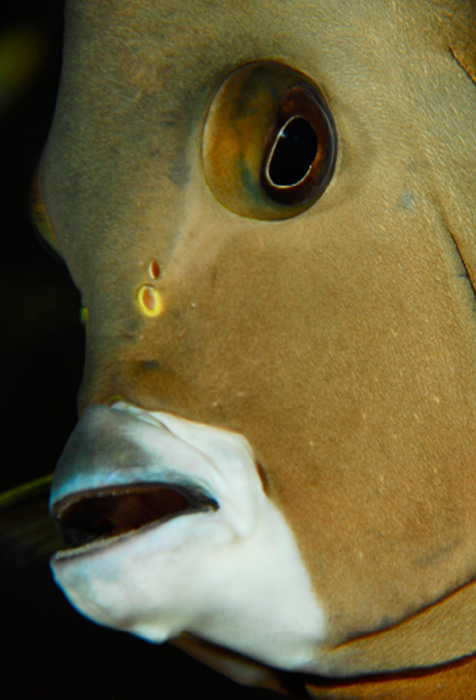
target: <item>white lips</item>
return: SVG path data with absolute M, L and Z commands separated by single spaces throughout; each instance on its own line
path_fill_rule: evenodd
M 291 532 L 283 517 L 264 493 L 251 447 L 244 437 L 236 433 L 193 422 L 162 412 L 150 413 L 121 402 L 112 408 L 131 420 L 124 420 L 120 438 L 138 447 L 145 458 L 142 465 L 100 468 L 71 476 L 60 474 L 52 494 L 52 504 L 75 491 L 131 483 L 131 474 L 138 481 L 157 481 L 174 484 L 195 484 L 217 502 L 218 509 L 180 515 L 159 524 L 151 524 L 137 531 L 55 555 L 51 563 L 56 580 L 72 603 L 85 615 L 106 626 L 126 630 L 152 641 L 161 642 L 186 631 L 280 668 L 312 671 L 316 647 L 325 637 L 324 614 L 316 599 Z

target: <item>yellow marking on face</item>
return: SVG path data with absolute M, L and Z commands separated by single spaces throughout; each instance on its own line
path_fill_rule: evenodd
M 80 317 L 81 323 L 85 329 L 86 333 L 88 331 L 89 317 L 89 312 L 88 307 L 84 306 L 81 307 Z
M 137 295 L 137 299 L 140 311 L 146 316 L 151 317 L 155 317 L 160 315 L 163 313 L 165 306 L 163 297 L 155 288 L 149 285 L 142 285 L 138 290 Z
M 122 402 L 124 401 L 124 397 L 120 394 L 115 394 L 108 398 L 104 403 L 109 406 L 113 406 L 115 403 Z
M 32 186 L 30 203 L 32 219 L 36 229 L 41 238 L 60 256 L 60 249 L 54 233 L 53 228 L 45 207 L 41 190 L 38 173 L 37 173 L 33 181 Z

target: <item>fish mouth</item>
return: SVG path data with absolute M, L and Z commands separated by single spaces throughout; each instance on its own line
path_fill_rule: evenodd
M 208 436 L 203 444 L 194 445 L 182 420 L 171 416 L 152 414 L 133 406 L 118 403 L 112 407 L 98 406 L 90 408 L 83 416 L 69 440 L 57 465 L 50 498 L 50 514 L 63 538 L 64 548 L 54 556 L 57 560 L 81 554 L 86 554 L 143 532 L 163 527 L 171 521 L 193 516 L 211 516 L 222 508 L 226 495 L 221 493 L 223 480 L 219 475 L 213 460 L 208 453 Z M 180 437 L 180 429 L 186 433 Z
M 160 525 L 176 517 L 204 512 L 218 510 L 218 503 L 201 489 L 190 485 L 173 486 L 165 483 L 138 483 L 106 488 L 100 488 L 74 493 L 54 503 L 50 511 L 55 523 L 63 538 L 65 553 L 91 545 L 105 545 L 110 540 Z
M 152 412 L 119 401 L 111 406 L 100 405 L 87 408 L 70 437 L 59 460 L 51 488 L 50 512 L 64 538 L 65 547 L 53 556 L 50 563 L 53 576 L 67 598 L 82 614 L 107 627 L 123 630 L 158 644 L 186 632 L 275 667 L 306 667 L 324 625 L 323 614 L 315 602 L 307 573 L 286 521 L 264 491 L 255 453 L 245 437 L 234 431 L 191 421 L 162 411 Z

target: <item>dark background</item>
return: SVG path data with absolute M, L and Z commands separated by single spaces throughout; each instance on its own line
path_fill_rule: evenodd
M 51 472 L 76 419 L 76 394 L 81 375 L 84 338 L 79 321 L 79 298 L 65 267 L 40 245 L 30 222 L 28 201 L 31 182 L 52 115 L 61 61 L 62 0 L 3 1 L 0 22 L 0 114 L 2 143 L 0 162 L 0 188 L 2 220 L 1 286 L 2 420 L 2 460 L 0 478 L 1 491 Z M 28 555 L 24 560 L 10 556 L 4 543 L 0 543 L 0 608 L 2 637 L 7 649 L 1 656 L 3 698 L 76 698 L 80 699 L 187 698 L 199 694 L 211 700 L 220 698 L 262 700 L 278 697 L 271 693 L 237 686 L 170 647 L 157 647 L 124 634 L 111 632 L 83 619 L 67 603 L 53 583 L 46 559 Z M 20 60 L 26 60 L 28 71 L 7 89 L 1 79 Z M 5 56 L 5 46 L 14 45 L 15 51 Z M 23 38 L 25 30 L 31 32 L 27 41 Z

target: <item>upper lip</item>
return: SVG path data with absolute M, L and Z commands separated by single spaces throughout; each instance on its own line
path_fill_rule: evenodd
M 122 541 L 138 532 L 162 529 L 161 525 L 183 520 L 182 516 L 214 515 L 239 537 L 246 537 L 256 529 L 263 494 L 253 451 L 245 437 L 236 432 L 191 421 L 169 413 L 148 411 L 125 403 L 117 403 L 112 406 L 94 405 L 84 413 L 65 447 L 57 466 L 51 490 L 50 511 L 64 537 L 67 550 L 61 557 L 92 550 L 118 540 Z
M 217 499 L 212 496 L 214 476 L 209 460 L 203 452 L 174 435 L 165 424 L 147 412 L 127 404 L 117 404 L 113 407 L 95 406 L 87 410 L 67 443 L 56 469 L 50 500 L 50 513 L 62 535 L 67 549 L 82 547 L 87 544 L 100 542 L 160 523 L 177 516 L 218 509 Z

